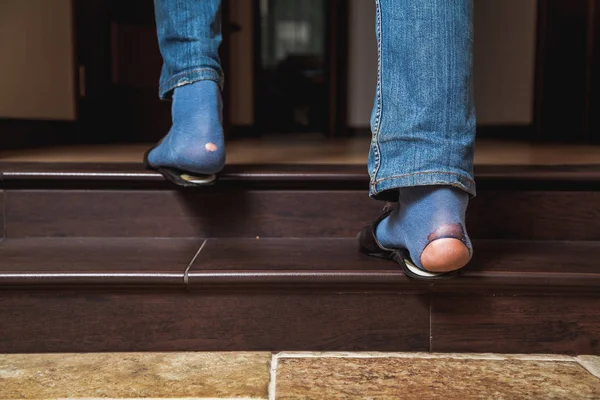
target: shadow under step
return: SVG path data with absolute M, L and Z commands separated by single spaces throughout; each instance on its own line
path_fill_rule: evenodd
M 44 352 L 289 350 L 322 351 L 409 351 L 600 354 L 600 306 L 600 242 L 579 242 L 475 241 L 476 257 L 457 279 L 433 283 L 409 280 L 392 263 L 358 254 L 355 239 L 271 239 L 62 238 L 3 239 L 0 250 L 0 353 Z

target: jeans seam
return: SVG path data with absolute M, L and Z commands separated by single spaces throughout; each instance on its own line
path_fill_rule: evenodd
M 471 184 L 475 184 L 474 180 L 462 174 L 457 173 L 453 172 L 435 171 L 428 171 L 424 172 L 415 172 L 401 175 L 397 175 L 389 177 L 382 178 L 374 182 L 375 185 L 388 180 L 395 179 L 404 178 L 417 175 L 434 175 L 439 174 L 456 176 L 464 179 Z
M 373 149 L 375 157 L 375 164 L 373 169 L 371 178 L 373 188 L 377 183 L 376 178 L 381 165 L 381 153 L 379 147 L 379 133 L 381 121 L 382 107 L 382 96 L 381 92 L 382 82 L 382 31 L 381 8 L 380 0 L 376 0 L 377 20 L 377 39 L 378 61 L 377 81 L 376 98 L 376 112 L 373 130 Z
M 219 78 L 220 79 L 222 79 L 222 74 L 210 68 L 197 68 L 199 69 L 195 69 L 179 73 L 179 74 L 173 76 L 163 83 L 163 86 L 167 86 L 173 81 L 182 77 L 184 77 L 191 74 L 199 72 L 206 71 L 214 72 Z

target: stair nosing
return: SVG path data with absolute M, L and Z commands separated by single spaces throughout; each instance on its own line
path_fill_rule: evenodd
M 438 292 L 454 291 L 458 289 L 465 292 L 486 292 L 503 289 L 521 290 L 550 288 L 554 289 L 561 288 L 567 291 L 579 289 L 600 289 L 600 273 L 542 272 L 482 271 L 465 271 L 456 279 L 440 281 L 418 281 L 407 277 L 399 270 L 364 271 L 344 270 L 316 270 L 312 271 L 292 270 L 281 271 L 265 270 L 206 270 L 188 272 L 188 285 L 184 285 L 184 273 L 160 272 L 107 272 L 7 271 L 0 273 L 0 287 L 25 286 L 32 289 L 53 286 L 64 286 L 85 288 L 89 286 L 121 286 L 134 288 L 140 286 L 164 286 L 189 287 L 190 289 L 219 288 L 223 289 L 250 286 L 260 289 L 267 289 L 280 286 L 302 288 L 306 286 L 317 287 L 327 287 L 334 291 L 336 286 L 342 287 L 346 285 L 356 286 L 368 291 L 377 291 L 380 287 Z
M 65 181 L 73 183 L 80 180 L 100 182 L 160 182 L 165 181 L 159 173 L 142 169 L 141 164 L 83 163 L 64 164 L 58 163 L 5 163 L 0 163 L 0 171 L 6 184 L 22 181 L 26 182 L 39 181 L 53 182 L 65 184 Z M 369 179 L 366 167 L 362 165 L 328 165 L 306 164 L 282 165 L 247 165 L 239 164 L 226 167 L 218 178 L 223 181 L 264 182 L 331 182 L 329 181 L 364 183 Z M 475 167 L 475 180 L 492 182 L 508 180 L 515 181 L 562 182 L 581 183 L 600 183 L 600 165 L 536 165 L 509 166 L 495 165 L 481 165 Z
M 184 284 L 184 276 L 183 272 L 164 272 L 160 271 L 146 272 L 130 272 L 126 271 L 112 272 L 103 271 L 85 272 L 39 271 L 35 272 L 31 271 L 2 271 L 0 274 L 0 286 L 20 286 L 25 285 L 29 286 L 70 285 L 114 285 L 137 286 L 142 285 L 179 286 Z

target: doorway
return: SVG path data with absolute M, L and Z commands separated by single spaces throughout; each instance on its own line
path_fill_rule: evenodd
M 87 134 L 82 141 L 92 143 L 120 143 L 157 142 L 167 133 L 171 123 L 170 110 L 171 103 L 158 99 L 158 84 L 162 63 L 157 39 L 153 3 L 146 0 L 74 0 L 77 47 L 76 51 L 79 76 L 79 129 Z M 224 69 L 228 69 L 228 43 L 229 29 L 227 7 L 224 3 L 223 39 L 221 58 Z M 227 118 L 224 122 L 227 127 Z
M 240 1 L 223 0 L 223 41 L 220 53 L 226 76 L 234 74 L 231 63 L 231 35 L 250 35 L 254 47 L 250 53 L 253 72 L 247 79 L 252 80 L 253 94 L 247 101 L 253 110 L 250 123 L 253 134 L 295 132 L 319 132 L 328 136 L 341 134 L 345 129 L 345 90 L 347 6 L 343 0 L 252 0 L 250 11 L 256 19 L 252 30 L 240 29 L 230 18 Z M 170 102 L 159 101 L 157 86 L 162 62 L 158 46 L 152 1 L 144 0 L 75 0 L 75 13 L 80 97 L 78 103 L 80 131 L 85 132 L 82 142 L 95 143 L 119 143 L 156 142 L 168 131 L 170 124 Z M 226 134 L 231 137 L 237 130 L 232 122 L 230 104 L 239 94 L 236 86 L 226 84 L 224 95 L 224 122 Z
M 339 135 L 344 131 L 340 119 L 345 115 L 345 103 L 340 101 L 345 86 L 341 80 L 345 77 L 348 15 L 346 6 L 336 1 L 324 0 L 255 0 L 254 5 L 254 34 L 255 124 L 261 133 L 277 133 L 320 132 L 328 136 Z

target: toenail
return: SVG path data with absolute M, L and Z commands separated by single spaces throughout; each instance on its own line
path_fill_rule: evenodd
M 213 152 L 217 150 L 217 146 L 214 143 L 210 142 L 205 145 L 205 149 L 210 152 Z

